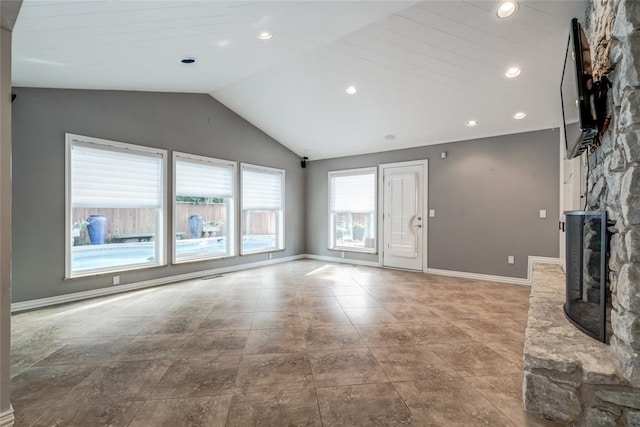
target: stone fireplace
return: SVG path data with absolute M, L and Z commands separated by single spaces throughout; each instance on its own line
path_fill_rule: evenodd
M 605 425 L 640 426 L 640 0 L 591 0 L 585 16 L 579 18 L 588 36 L 592 54 L 594 81 L 607 74 L 612 86 L 608 96 L 607 110 L 611 117 L 611 122 L 599 145 L 588 149 L 586 170 L 587 178 L 586 211 L 605 210 L 608 220 L 609 246 L 607 284 L 611 297 L 611 321 L 612 337 L 608 346 L 584 335 L 570 324 L 561 313 L 564 296 L 564 273 L 556 267 L 538 267 L 534 274 L 525 344 L 525 357 L 523 395 L 525 408 L 544 417 L 572 425 Z
M 609 279 L 612 301 L 611 319 L 613 332 L 611 347 L 618 361 L 621 372 L 632 385 L 640 388 L 640 2 L 633 0 L 593 0 L 587 15 L 586 27 L 594 55 L 594 75 L 596 79 L 607 73 L 612 84 L 608 105 L 608 111 L 612 117 L 609 129 L 604 135 L 601 145 L 589 151 L 588 161 L 587 210 L 605 210 L 612 224 L 609 228 L 610 234 Z

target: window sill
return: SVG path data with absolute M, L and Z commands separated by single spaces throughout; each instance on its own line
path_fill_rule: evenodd
M 377 253 L 376 249 L 369 249 L 365 248 L 361 249 L 349 247 L 336 247 L 332 248 L 328 248 L 328 250 L 332 251 L 343 252 L 347 252 L 362 253 L 376 255 Z
M 266 253 L 282 252 L 286 250 L 286 248 L 282 248 L 280 249 L 269 249 L 265 250 L 253 251 L 242 252 L 241 251 L 240 256 L 245 256 L 257 254 Z
M 206 257 L 192 258 L 177 260 L 173 260 L 172 265 L 179 265 L 192 263 L 197 262 L 210 261 L 214 261 L 232 258 L 236 257 L 238 255 L 232 255 L 226 254 L 224 255 L 212 257 Z

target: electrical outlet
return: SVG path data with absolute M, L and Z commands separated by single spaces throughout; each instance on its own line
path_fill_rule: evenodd
M 341 253 L 341 258 L 345 258 L 345 253 L 343 250 Z
M 113 276 L 113 285 L 119 285 L 120 283 L 120 277 L 118 276 Z
M 270 261 L 273 257 L 273 254 L 271 253 L 268 254 L 268 258 Z
M 508 256 L 508 264 L 514 264 L 515 262 L 514 256 Z
M 434 217 L 436 216 L 435 211 L 434 209 L 430 209 L 429 212 L 429 217 Z
M 539 211 L 539 217 L 542 219 L 546 219 L 547 217 L 547 211 L 543 209 Z

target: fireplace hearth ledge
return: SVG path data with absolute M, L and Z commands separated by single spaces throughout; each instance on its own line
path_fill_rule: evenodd
M 535 264 L 533 274 L 533 282 L 530 296 L 527 328 L 525 334 L 524 360 L 523 403 L 526 410 L 548 419 L 578 426 L 597 426 L 604 425 L 637 426 L 640 419 L 640 388 L 633 388 L 621 374 L 611 347 L 585 335 L 567 320 L 563 311 L 565 295 L 565 275 L 559 265 Z

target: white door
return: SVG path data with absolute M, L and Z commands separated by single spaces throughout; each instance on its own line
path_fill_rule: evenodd
M 381 165 L 381 173 L 383 184 L 383 195 L 382 226 L 383 230 L 382 255 L 382 266 L 423 271 L 423 224 L 425 223 L 423 213 L 423 204 L 425 199 L 424 182 L 425 166 L 426 162 L 409 162 L 405 164 Z

